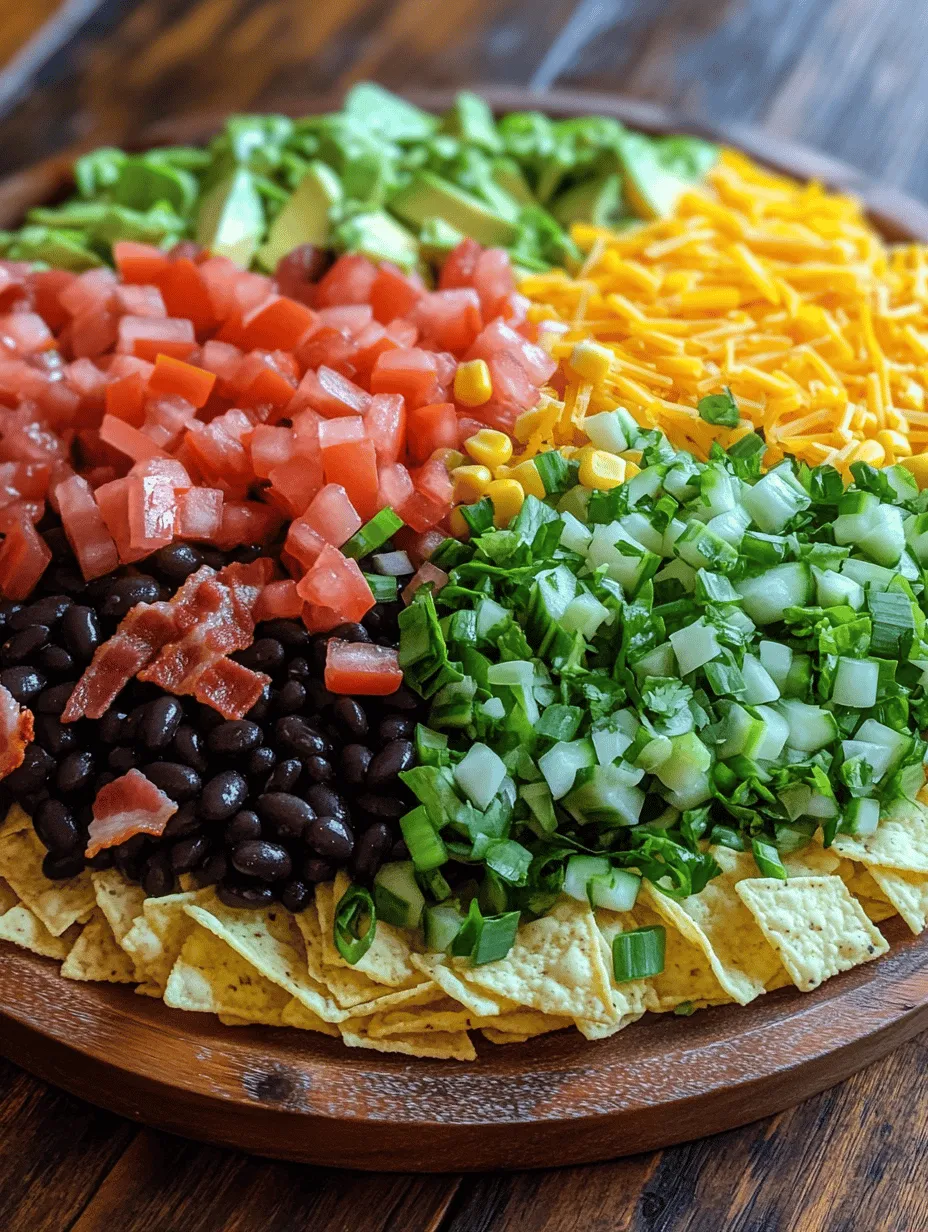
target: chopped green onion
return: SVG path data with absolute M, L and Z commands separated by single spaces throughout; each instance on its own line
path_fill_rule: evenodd
M 476 503 L 466 506 L 459 506 L 460 512 L 468 526 L 472 536 L 476 536 L 491 529 L 494 523 L 494 510 L 492 502 L 489 498 L 485 497 Z
M 353 535 L 340 549 L 343 555 L 350 558 L 359 559 L 374 552 L 404 526 L 403 520 L 390 507 L 382 509 Z
M 571 485 L 569 480 L 574 476 L 569 463 L 556 449 L 537 454 L 534 459 L 538 472 L 544 486 L 546 495 L 560 495 Z
M 400 828 L 414 865 L 417 871 L 426 872 L 439 867 L 447 862 L 448 854 L 444 842 L 433 826 L 426 808 L 421 805 L 400 818 Z
M 398 593 L 398 583 L 396 577 L 369 573 L 365 572 L 363 576 L 368 584 L 375 601 L 379 603 L 391 603 L 396 601 Z
M 617 934 L 613 941 L 613 970 L 616 984 L 649 978 L 658 975 L 664 970 L 665 960 L 666 931 L 664 926 L 653 925 Z
M 788 875 L 777 848 L 771 844 L 755 837 L 752 841 L 752 852 L 761 876 L 786 881 Z
M 336 905 L 334 916 L 333 941 L 341 956 L 351 965 L 356 965 L 367 952 L 373 942 L 376 933 L 377 915 L 373 898 L 368 890 L 360 886 L 351 885 Z M 364 929 L 365 919 L 368 923 Z

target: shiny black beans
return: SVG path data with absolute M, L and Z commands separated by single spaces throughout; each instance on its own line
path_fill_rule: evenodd
M 42 802 L 36 810 L 33 819 L 35 831 L 40 840 L 52 854 L 61 855 L 73 852 L 82 847 L 82 836 L 73 812 L 62 801 L 49 799 Z
M 154 762 L 142 767 L 142 773 L 172 800 L 179 804 L 192 800 L 200 793 L 202 783 L 199 775 L 190 767 L 178 762 Z
M 310 645 L 311 636 L 305 625 L 301 621 L 285 619 L 275 619 L 261 623 L 259 636 L 272 638 L 278 641 L 290 651 Z
M 25 629 L 31 625 L 41 625 L 52 626 L 57 624 L 73 602 L 67 595 L 50 595 L 26 606 L 13 613 L 7 622 L 10 629 L 16 631 Z
M 402 711 L 414 711 L 420 706 L 419 701 L 405 685 L 401 685 L 395 692 L 384 697 L 383 704 L 390 709 Z
M 352 869 L 355 875 L 364 881 L 370 881 L 386 858 L 394 841 L 393 832 L 385 822 L 376 822 L 363 831 L 356 844 L 352 861 Z
M 373 756 L 372 750 L 361 744 L 354 743 L 343 746 L 340 763 L 341 774 L 344 780 L 349 786 L 360 787 L 365 783 L 367 771 Z
M 319 756 L 312 756 L 305 760 L 304 767 L 307 778 L 314 783 L 323 783 L 331 781 L 334 776 L 334 769 L 328 760 Z
M 5 781 L 5 785 L 17 800 L 24 796 L 41 788 L 55 767 L 55 763 L 48 753 L 37 744 L 33 743 L 26 747 L 23 761 L 19 767 L 8 775 Z
M 241 809 L 248 795 L 248 781 L 239 773 L 233 770 L 226 770 L 216 775 L 204 785 L 200 802 L 200 815 L 210 821 L 225 821 Z
M 263 746 L 253 750 L 246 758 L 243 764 L 244 773 L 249 777 L 262 777 L 268 775 L 276 763 L 276 755 L 271 748 Z
M 377 732 L 378 738 L 384 744 L 394 740 L 411 740 L 415 729 L 415 723 L 410 719 L 400 715 L 392 715 L 382 720 L 378 726 Z
M 249 809 L 238 812 L 231 820 L 227 822 L 223 832 L 225 841 L 231 845 L 260 838 L 262 834 L 262 828 L 260 819 L 254 811 Z
M 246 650 L 239 652 L 236 656 L 239 662 L 255 671 L 269 673 L 276 671 L 283 663 L 286 656 L 284 646 L 275 638 L 262 637 L 256 640 Z
M 341 697 L 335 703 L 332 708 L 333 717 L 350 737 L 360 737 L 366 735 L 368 731 L 368 721 L 365 712 L 361 706 L 353 697 Z
M 292 861 L 290 855 L 283 846 L 262 839 L 246 841 L 235 846 L 231 853 L 231 860 L 234 868 L 243 875 L 252 876 L 269 883 L 284 880 L 290 877 L 292 870 Z
M 141 882 L 146 894 L 150 897 L 158 898 L 170 893 L 174 884 L 174 873 L 171 867 L 170 857 L 166 851 L 157 851 L 145 863 L 142 870 Z
M 89 663 L 102 640 L 102 634 L 98 617 L 92 608 L 82 605 L 72 605 L 65 613 L 61 623 L 61 633 L 66 647 L 78 662 L 84 664 Z
M 119 747 L 111 750 L 107 758 L 107 765 L 115 774 L 120 775 L 127 773 L 131 769 L 136 768 L 139 764 L 139 758 L 134 749 L 126 747 Z
M 156 571 L 177 587 L 191 574 L 201 567 L 203 560 L 201 553 L 188 544 L 176 543 L 159 550 L 152 559 L 152 564 Z
M 287 674 L 289 678 L 300 680 L 307 680 L 311 675 L 311 670 L 310 665 L 305 658 L 299 657 L 291 659 L 287 667 Z
M 100 609 L 102 617 L 120 619 L 127 614 L 130 609 L 141 602 L 150 603 L 156 602 L 160 595 L 160 588 L 158 583 L 152 576 L 140 575 L 119 578 L 107 585 L 107 592 Z
M 273 702 L 273 708 L 277 714 L 286 715 L 296 714 L 305 707 L 307 700 L 307 690 L 298 680 L 290 679 L 285 682 L 277 692 Z
M 207 746 L 210 751 L 226 756 L 240 755 L 255 749 L 262 743 L 263 735 L 261 729 L 256 723 L 245 720 L 233 720 L 219 724 L 207 736 Z
M 209 851 L 209 841 L 204 834 L 195 834 L 177 841 L 170 850 L 170 862 L 173 872 L 178 875 L 191 871 L 203 862 Z
M 56 786 L 60 792 L 67 795 L 76 794 L 89 786 L 95 771 L 94 756 L 88 752 L 82 751 L 69 754 L 59 763 L 56 776 Z
M 305 719 L 299 716 L 288 716 L 278 720 L 275 726 L 275 736 L 277 743 L 298 756 L 305 757 L 316 755 L 323 755 L 329 751 L 328 741 Z
M 197 883 L 202 887 L 213 885 L 222 881 L 228 874 L 228 861 L 226 855 L 222 852 L 216 852 L 208 858 L 196 873 Z
M 0 663 L 7 667 L 14 666 L 30 661 L 49 640 L 50 630 L 47 625 L 38 624 L 30 626 L 15 633 L 0 646 Z
M 331 880 L 335 874 L 335 866 L 327 860 L 316 857 L 310 857 L 303 861 L 300 871 L 304 880 L 314 885 Z
M 177 811 L 169 820 L 163 833 L 165 838 L 170 839 L 187 837 L 201 830 L 203 826 L 202 820 L 198 816 L 195 802 L 191 801 L 180 806 Z
M 375 817 L 384 819 L 399 818 L 409 811 L 409 805 L 399 798 L 373 793 L 363 793 L 357 797 L 357 804 L 359 808 Z
M 311 824 L 306 835 L 309 846 L 322 857 L 339 861 L 347 860 L 352 853 L 354 846 L 354 838 L 352 832 L 342 819 L 334 816 L 319 816 Z
M 77 734 L 73 724 L 63 725 L 57 718 L 51 715 L 38 713 L 34 717 L 35 740 L 53 757 L 57 759 L 75 750 L 77 745 Z
M 52 881 L 67 880 L 77 876 L 83 871 L 84 865 L 83 853 L 79 850 L 75 852 L 61 855 L 55 855 L 50 852 L 43 858 L 42 871 L 45 877 Z
M 41 670 L 50 674 L 59 676 L 71 673 L 75 666 L 73 658 L 63 647 L 55 645 L 47 645 L 38 652 L 35 661 L 37 665 Z
M 138 726 L 138 736 L 147 749 L 158 751 L 166 748 L 171 743 L 183 717 L 183 709 L 179 699 L 171 696 L 164 696 L 156 699 L 146 706 Z
M 372 639 L 366 628 L 362 624 L 355 622 L 345 622 L 332 630 L 329 637 L 355 643 L 370 643 Z
M 36 698 L 34 709 L 37 713 L 49 714 L 57 716 L 61 714 L 65 707 L 76 682 L 72 681 L 67 681 L 44 689 Z
M 256 801 L 255 810 L 262 823 L 267 823 L 282 840 L 299 840 L 306 834 L 316 815 L 312 807 L 306 801 L 295 795 L 281 792 L 260 795 Z
M 34 699 L 46 688 L 47 680 L 41 673 L 28 666 L 16 666 L 0 671 L 0 685 L 7 689 L 21 705 L 29 707 Z
M 349 821 L 349 810 L 344 798 L 329 787 L 321 784 L 313 784 L 305 793 L 306 799 L 316 814 L 320 816 L 333 816 L 345 821 Z
M 221 881 L 217 887 L 217 895 L 222 903 L 230 908 L 257 910 L 268 906 L 273 902 L 274 894 L 271 885 L 251 884 L 238 884 Z
M 291 792 L 296 785 L 302 772 L 302 764 L 297 758 L 288 758 L 278 763 L 267 779 L 264 789 L 264 793 Z
M 312 885 L 305 880 L 296 877 L 285 884 L 280 893 L 280 901 L 287 910 L 294 914 L 298 914 L 307 908 L 313 897 L 314 891 Z
M 203 739 L 198 731 L 192 726 L 188 724 L 180 724 L 174 737 L 172 746 L 174 754 L 178 760 L 189 766 L 202 775 L 208 769 L 208 762 L 205 753 Z
M 386 744 L 382 750 L 374 756 L 368 768 L 366 781 L 369 786 L 374 787 L 386 786 L 395 780 L 400 772 L 411 768 L 415 760 L 415 752 L 412 744 L 409 740 L 395 739 Z

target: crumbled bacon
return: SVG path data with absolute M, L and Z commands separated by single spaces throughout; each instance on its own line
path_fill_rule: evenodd
M 126 774 L 101 788 L 93 802 L 93 819 L 88 829 L 89 841 L 85 854 L 89 860 L 105 848 L 118 846 L 139 833 L 159 838 L 170 819 L 177 810 L 178 805 L 139 771 L 133 768 Z
M 144 604 L 140 603 L 127 614 L 114 635 L 100 646 L 72 692 L 61 718 L 66 723 L 85 717 L 99 720 L 128 682 L 157 656 L 158 652 L 176 636 L 176 627 L 171 605 L 167 603 Z
M 265 686 L 270 683 L 270 677 L 262 673 L 258 673 L 226 657 L 219 657 L 198 678 L 194 692 L 195 699 L 218 711 L 227 719 L 242 719 L 258 701 Z
M 6 688 L 0 685 L 0 779 L 5 778 L 23 763 L 26 746 L 34 739 L 33 713 L 27 708 L 21 707 Z

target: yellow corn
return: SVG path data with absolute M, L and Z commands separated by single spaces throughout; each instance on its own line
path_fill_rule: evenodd
M 881 444 L 888 455 L 892 455 L 897 459 L 911 455 L 911 446 L 907 438 L 901 432 L 890 429 L 886 429 L 877 433 L 876 440 Z
M 609 373 L 613 359 L 613 354 L 606 346 L 587 340 L 575 344 L 570 354 L 569 366 L 581 378 L 594 384 L 600 383 Z
M 493 470 L 498 466 L 507 464 L 512 456 L 513 449 L 511 440 L 505 433 L 491 429 L 482 429 L 463 443 L 465 450 L 476 463 L 486 466 Z
M 475 407 L 485 404 L 492 395 L 492 381 L 487 362 L 481 358 L 458 364 L 454 380 L 454 393 L 456 402 L 469 407 Z
M 515 479 L 502 479 L 491 482 L 487 490 L 487 494 L 492 502 L 494 509 L 494 522 L 497 527 L 506 527 L 513 518 L 517 516 L 525 500 L 525 493 L 521 485 Z
M 632 479 L 636 475 L 640 473 L 640 468 L 634 461 L 630 461 L 626 460 L 625 481 Z
M 584 449 L 581 454 L 578 478 L 581 485 L 593 489 L 609 490 L 622 484 L 625 480 L 627 467 L 624 459 L 616 455 L 603 450 L 593 449 L 588 451 Z
M 543 500 L 546 494 L 544 485 L 534 460 L 528 460 L 512 468 L 506 468 L 507 475 L 519 483 L 526 495 L 531 495 Z M 503 478 L 498 473 L 496 478 Z
M 433 451 L 429 459 L 441 461 L 449 472 L 465 463 L 466 459 L 464 455 L 457 450 L 447 447 L 442 447 Z
M 451 473 L 453 484 L 453 498 L 456 504 L 469 504 L 479 500 L 485 495 L 493 477 L 492 473 L 487 467 L 480 465 L 459 465 Z
M 920 490 L 928 487 L 928 453 L 922 453 L 917 455 L 900 458 L 900 464 L 912 473 Z
M 468 539 L 470 534 L 470 529 L 464 517 L 459 508 L 456 507 L 452 509 L 449 519 L 451 534 L 458 539 Z

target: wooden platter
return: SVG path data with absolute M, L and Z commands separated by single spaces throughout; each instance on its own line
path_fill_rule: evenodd
M 834 978 L 810 995 L 783 989 L 749 1005 L 709 1009 L 690 1018 L 648 1017 L 610 1040 L 593 1043 L 570 1031 L 503 1048 L 483 1042 L 473 1065 L 413 1059 L 347 1049 L 339 1042 L 313 1034 L 263 1028 L 226 1028 L 207 1016 L 177 1012 L 122 987 L 73 983 L 59 977 L 57 965 L 0 943 L 0 1052 L 37 1076 L 114 1112 L 181 1135 L 274 1157 L 326 1166 L 399 1171 L 453 1171 L 577 1164 L 643 1151 L 730 1129 L 785 1108 L 851 1075 L 928 1026 L 928 939 L 912 937 L 898 917 L 883 926 L 893 948 L 887 957 Z M 651 132 L 692 131 L 739 146 L 773 167 L 858 193 L 887 239 L 928 241 L 928 209 L 915 200 L 868 183 L 853 170 L 809 150 L 736 128 L 713 132 L 650 105 L 608 96 L 556 92 L 542 97 L 493 88 L 484 92 L 498 110 L 538 107 L 556 115 L 607 114 Z M 0 183 L 0 227 L 14 224 L 29 205 L 53 199 L 67 188 L 71 152 Z M 139 145 L 207 139 L 222 118 L 200 116 L 166 124 L 141 135 Z M 294 114 L 337 105 L 338 99 L 293 100 Z M 446 107 L 449 94 L 412 95 L 425 106 Z

